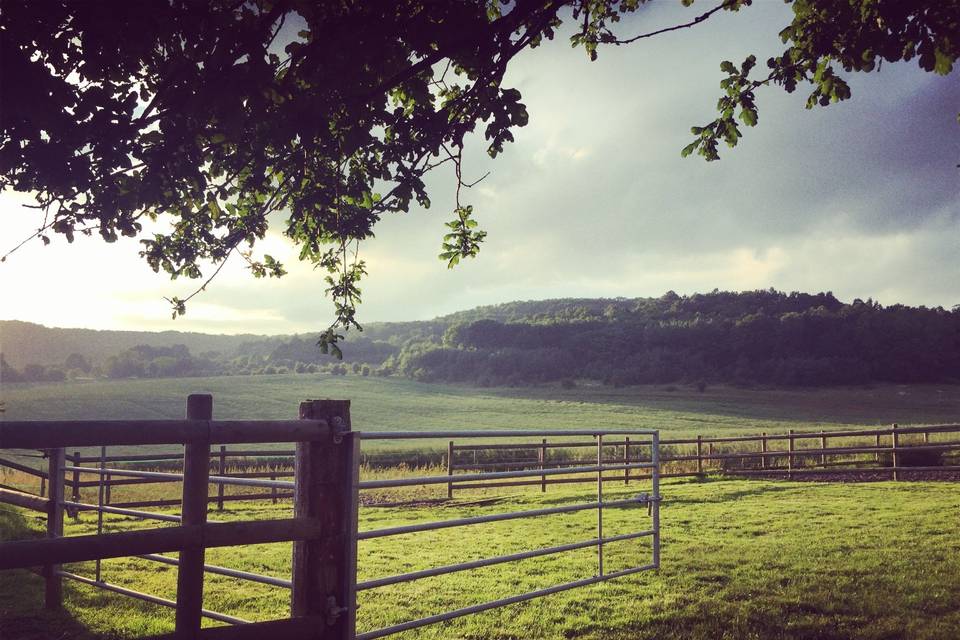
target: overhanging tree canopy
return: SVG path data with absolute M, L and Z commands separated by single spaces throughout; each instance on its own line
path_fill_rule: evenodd
M 431 204 L 423 176 L 445 162 L 456 168 L 457 194 L 440 256 L 451 266 L 476 254 L 485 235 L 460 199 L 462 150 L 467 134 L 481 131 L 494 158 L 529 119 L 518 90 L 502 85 L 507 65 L 521 51 L 552 38 L 564 22 L 572 23 L 571 41 L 595 60 L 602 47 L 624 45 L 668 31 L 693 26 L 722 11 L 740 11 L 752 0 L 732 0 L 692 12 L 689 22 L 647 33 L 625 33 L 641 23 L 644 0 L 388 1 L 239 0 L 94 3 L 68 0 L 6 3 L 0 19 L 0 188 L 34 193 L 43 219 L 36 237 L 98 233 L 106 240 L 142 236 L 142 255 L 154 270 L 209 281 L 233 253 L 241 255 L 255 277 L 284 275 L 283 264 L 252 251 L 266 233 L 271 212 L 285 212 L 283 232 L 300 247 L 300 257 L 324 269 L 338 315 L 319 343 L 336 349 L 337 331 L 353 326 L 365 267 L 355 251 L 383 214 Z M 767 75 L 757 75 L 753 55 L 738 65 L 724 60 L 717 120 L 692 129 L 694 139 L 682 152 L 716 160 L 720 141 L 735 147 L 743 126 L 757 124 L 756 89 L 773 84 L 790 91 L 809 86 L 808 108 L 848 98 L 851 91 L 837 72 L 872 71 L 884 61 L 917 59 L 922 70 L 949 74 L 960 50 L 960 0 L 789 0 L 795 15 L 781 32 L 785 52 L 767 61 Z M 144 219 L 168 222 L 170 232 L 145 234 Z M 171 298 L 175 316 L 185 312 L 187 298 Z

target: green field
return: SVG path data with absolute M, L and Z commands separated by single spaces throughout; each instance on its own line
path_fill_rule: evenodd
M 673 482 L 663 485 L 663 566 L 659 574 L 647 573 L 469 617 L 396 637 L 425 638 L 703 638 L 875 639 L 960 637 L 960 539 L 956 534 L 960 488 L 949 482 L 838 484 L 773 481 L 709 480 Z M 957 422 L 960 413 L 960 387 L 950 385 L 783 391 L 710 388 L 703 393 L 684 387 L 475 389 L 378 378 L 291 375 L 4 386 L 7 419 L 179 418 L 187 393 L 214 393 L 216 418 L 292 419 L 301 399 L 350 397 L 355 430 L 490 428 L 660 428 L 666 437 L 842 428 L 857 425 Z M 596 567 L 593 550 L 581 551 L 394 586 L 360 595 L 359 628 L 367 629 L 592 575 Z M 131 637 L 170 630 L 173 612 L 68 582 L 65 614 L 42 612 L 42 582 L 30 573 L 0 573 L 0 638 L 11 639 Z M 595 537 L 595 513 L 587 512 L 409 535 L 361 543 L 360 579 Z M 408 506 L 363 506 L 360 529 L 553 505 L 589 499 L 590 488 L 561 486 L 545 493 L 501 488 L 497 504 L 470 504 L 477 495 L 466 491 L 454 501 L 421 502 L 443 496 L 443 488 L 388 498 L 421 500 Z M 254 621 L 288 616 L 288 591 L 209 575 L 206 584 L 206 607 Z M 175 589 L 175 570 L 135 558 L 103 561 L 105 580 L 171 599 Z M 209 550 L 208 563 L 285 577 L 291 568 L 289 544 Z M 213 520 L 286 517 L 290 505 L 228 503 L 226 512 L 210 512 Z M 34 515 L 0 506 L 0 539 L 33 535 L 42 525 Z M 607 570 L 648 562 L 648 543 L 633 541 L 610 545 Z M 625 509 L 605 512 L 606 536 L 647 528 L 645 510 Z M 78 522 L 68 521 L 68 534 L 93 532 L 96 518 L 86 513 Z M 613 483 L 605 490 L 610 499 L 644 490 L 636 481 L 629 488 Z M 132 520 L 108 515 L 108 531 L 144 526 Z M 146 485 L 141 491 L 178 493 L 178 485 Z M 121 499 L 150 497 L 130 487 Z M 92 562 L 77 569 L 90 576 Z M 364 468 L 364 475 L 391 472 Z
M 491 428 L 661 428 L 664 438 L 699 434 L 743 434 L 801 429 L 833 429 L 856 425 L 944 423 L 960 420 L 960 385 L 881 385 L 869 387 L 802 390 L 764 390 L 712 387 L 701 393 L 689 387 L 657 386 L 613 388 L 601 386 L 508 388 L 487 389 L 422 383 L 401 379 L 312 374 L 24 384 L 2 385 L 6 420 L 62 419 L 174 419 L 183 417 L 185 398 L 189 393 L 213 393 L 216 419 L 295 419 L 299 402 L 306 399 L 341 398 L 351 399 L 354 430 L 409 430 Z
M 950 483 L 876 483 L 856 485 L 792 483 L 771 481 L 677 482 L 664 485 L 662 569 L 472 616 L 398 636 L 412 638 L 557 638 L 672 639 L 755 638 L 942 639 L 960 637 L 960 539 L 956 534 L 960 490 Z M 65 614 L 43 613 L 41 579 L 21 571 L 0 575 L 0 629 L 3 639 L 65 637 L 75 638 L 128 637 L 171 630 L 172 617 L 169 610 L 67 582 Z M 594 574 L 595 552 L 584 551 L 429 579 L 360 594 L 359 626 L 363 630 Z M 589 512 L 408 535 L 361 543 L 360 579 L 593 537 L 595 513 Z M 457 502 L 437 507 L 384 507 L 361 509 L 361 529 L 566 503 L 587 498 L 586 489 L 552 489 L 547 493 L 512 493 L 495 505 L 473 506 Z M 288 615 L 288 591 L 217 576 L 207 576 L 206 607 L 258 621 Z M 174 596 L 176 574 L 170 567 L 135 559 L 104 560 L 104 580 L 167 597 Z M 289 544 L 210 550 L 207 562 L 280 576 L 290 575 Z M 641 508 L 605 512 L 605 532 L 608 536 L 644 528 L 649 521 Z M 641 541 L 612 544 L 607 553 L 608 571 L 648 560 L 648 547 Z M 213 516 L 220 519 L 277 517 L 287 513 L 289 505 L 250 504 Z M 26 535 L 40 523 L 0 507 L 0 527 L 6 537 Z M 67 525 L 70 533 L 92 532 L 95 518 L 86 514 L 80 522 Z M 140 526 L 113 515 L 108 531 Z M 628 495 L 625 488 L 610 487 L 609 498 Z M 78 569 L 89 576 L 91 562 Z

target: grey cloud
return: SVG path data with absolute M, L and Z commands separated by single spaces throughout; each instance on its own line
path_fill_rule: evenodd
M 489 160 L 480 135 L 465 150 L 467 176 L 492 175 L 461 198 L 475 205 L 480 223 L 490 234 L 479 256 L 450 271 L 436 256 L 454 201 L 453 176 L 441 171 L 429 178 L 433 208 L 387 218 L 377 226 L 377 237 L 362 248 L 371 268 L 360 313 L 362 321 L 421 319 L 464 308 L 510 300 L 567 296 L 658 295 L 669 288 L 684 293 L 720 288 L 774 287 L 812 291 L 831 290 L 843 297 L 873 297 L 885 303 L 948 305 L 960 302 L 958 141 L 956 118 L 960 97 L 956 76 L 941 78 L 922 73 L 913 65 L 897 65 L 866 77 L 852 77 L 853 99 L 825 109 L 805 110 L 803 90 L 789 96 L 775 87 L 759 92 L 760 124 L 718 163 L 679 158 L 679 150 L 690 140 L 689 127 L 712 119 L 720 82 L 719 61 L 755 54 L 762 60 L 782 49 L 775 34 L 790 12 L 778 3 L 759 3 L 739 15 L 727 15 L 691 30 L 601 52 L 600 61 L 589 63 L 581 50 L 572 50 L 562 36 L 517 60 L 507 80 L 522 91 L 532 119 L 498 160 Z M 205 295 L 210 304 L 274 310 L 283 318 L 273 332 L 323 328 L 331 316 L 321 274 L 300 265 L 285 280 L 267 285 L 220 284 Z M 645 31 L 652 24 L 669 24 L 677 9 L 655 8 L 625 30 Z

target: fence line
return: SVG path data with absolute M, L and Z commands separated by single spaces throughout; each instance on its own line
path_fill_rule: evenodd
M 902 458 L 924 452 L 936 453 L 941 461 L 960 450 L 960 441 L 931 442 L 931 435 L 959 433 L 960 425 L 953 424 L 903 427 L 895 424 L 888 428 L 809 432 L 789 431 L 783 434 L 762 433 L 758 435 L 661 439 L 661 478 L 702 477 L 710 473 L 753 476 L 841 475 L 862 474 L 866 471 L 889 473 L 892 479 L 900 480 L 903 472 L 960 471 L 959 464 L 906 464 Z M 452 439 L 447 444 L 446 468 L 448 497 L 453 497 L 455 489 L 474 489 L 493 486 L 504 487 L 540 486 L 543 493 L 548 485 L 593 482 L 593 479 L 557 477 L 565 466 L 583 464 L 585 459 L 572 456 L 573 451 L 593 443 L 542 440 L 535 442 L 472 444 L 458 444 Z M 483 485 L 459 484 L 456 479 L 465 472 L 487 470 L 523 469 L 540 479 L 533 481 L 510 481 Z M 642 461 L 638 447 L 648 443 L 627 438 L 620 440 L 604 440 L 604 448 L 612 452 L 601 462 L 624 465 Z M 875 446 L 862 445 L 832 446 L 827 441 L 842 438 L 864 438 L 875 437 Z M 602 477 L 601 482 L 628 482 L 650 476 L 631 475 L 628 468 L 623 475 Z M 901 441 L 906 436 L 922 437 L 922 444 L 907 444 Z M 726 450 L 721 447 L 730 445 L 755 447 L 750 450 Z M 820 446 L 798 447 L 799 443 L 814 440 Z M 771 443 L 785 443 L 785 449 L 770 448 Z M 883 465 L 882 453 L 890 456 L 890 464 Z M 508 454 L 524 455 L 520 460 Z M 867 459 L 858 456 L 873 454 Z M 885 436 L 890 444 L 881 442 Z
M 762 433 L 758 435 L 662 439 L 660 445 L 666 448 L 660 459 L 671 470 L 660 475 L 664 478 L 698 477 L 717 472 L 750 476 L 821 476 L 831 470 L 839 476 L 860 474 L 869 471 L 889 473 L 891 479 L 899 479 L 903 471 L 959 471 L 960 465 L 939 464 L 926 466 L 900 463 L 902 451 L 912 455 L 922 451 L 940 452 L 945 458 L 960 449 L 960 442 L 930 443 L 931 435 L 960 432 L 960 424 L 904 427 L 898 425 L 882 428 L 814 432 Z M 590 478 L 562 478 L 551 470 L 583 463 L 575 458 L 558 456 L 559 452 L 597 446 L 592 442 L 549 441 L 545 438 L 533 443 L 458 444 L 450 439 L 446 451 L 447 497 L 452 498 L 456 489 L 501 488 L 539 485 L 543 492 L 549 484 L 571 484 L 593 482 Z M 222 512 L 226 502 L 291 499 L 293 484 L 217 481 L 221 478 L 244 479 L 293 477 L 293 449 L 229 449 L 223 445 L 210 453 L 211 467 L 218 472 L 210 481 L 217 485 L 216 496 L 207 497 Z M 110 490 L 115 487 L 181 481 L 178 475 L 122 469 L 110 470 L 105 476 L 91 481 L 80 479 L 87 468 L 77 468 L 84 463 L 101 463 L 101 456 L 64 453 L 73 473 L 63 480 L 76 503 L 83 488 L 104 488 L 104 504 L 124 508 L 174 506 L 181 503 L 179 499 L 114 501 Z M 545 471 L 532 481 L 484 483 L 483 487 L 452 478 L 457 472 L 512 469 Z M 648 442 L 624 438 L 604 440 L 604 448 L 615 453 L 603 459 L 603 464 L 639 462 L 637 451 Z M 183 461 L 182 452 L 102 456 L 103 462 L 141 463 Z M 272 464 L 270 471 L 231 470 L 229 460 L 265 458 Z M 42 498 L 48 474 L 28 465 L 0 457 L 0 465 L 40 478 Z M 464 454 L 492 454 L 526 452 L 530 457 L 477 462 L 462 459 Z M 828 446 L 829 439 L 874 437 L 874 445 Z M 267 488 L 269 492 L 226 494 L 224 489 L 228 484 Z M 631 469 L 625 469 L 623 475 L 604 475 L 602 482 L 628 482 L 648 476 L 631 474 Z M 555 430 L 547 434 L 556 437 L 594 432 L 587 430 L 567 431 Z M 397 432 L 369 433 L 363 437 L 398 439 Z M 900 439 L 910 436 L 922 437 L 923 444 L 901 444 Z M 724 450 L 723 445 L 752 446 L 755 450 Z M 405 439 L 424 435 L 419 431 L 399 434 Z M 803 448 L 798 444 L 815 440 L 818 447 Z M 786 449 L 771 448 L 771 444 L 786 442 Z M 22 496 L 6 496 L 10 499 L 30 500 Z M 684 467 L 683 462 L 695 464 L 695 468 Z M 859 455 L 872 454 L 872 461 Z M 741 461 L 739 467 L 727 463 Z
M 451 437 L 449 432 L 364 433 L 350 431 L 349 401 L 307 401 L 300 405 L 300 422 L 226 422 L 213 420 L 211 396 L 189 396 L 186 421 L 74 422 L 0 423 L 0 449 L 46 446 L 47 471 L 14 462 L 9 467 L 48 482 L 49 498 L 0 486 L 0 501 L 47 513 L 47 538 L 0 542 L 0 570 L 43 568 L 47 607 L 62 605 L 62 581 L 66 579 L 175 610 L 175 639 L 222 638 L 232 640 L 261 637 L 270 633 L 289 639 L 367 640 L 660 567 L 658 436 L 657 431 L 470 431 L 464 437 L 481 438 L 556 435 L 587 437 L 597 453 L 595 461 L 573 467 L 489 471 L 467 474 L 359 481 L 360 441 Z M 598 568 L 593 576 L 360 633 L 356 633 L 356 593 L 390 585 L 586 548 L 596 548 Z M 399 535 L 591 510 L 597 511 L 596 535 L 590 539 L 376 578 L 357 584 L 357 546 L 359 542 Z M 578 475 L 597 483 L 597 501 L 420 523 L 365 531 L 357 530 L 359 498 L 361 490 L 446 485 L 493 487 L 508 479 Z M 209 573 L 290 589 L 291 619 L 257 623 L 202 607 L 204 576 Z M 292 572 L 289 580 L 205 563 L 206 548 L 293 541 Z M 101 559 L 131 556 L 177 568 L 176 601 L 109 583 L 101 574 Z M 224 495 L 225 485 L 251 486 L 271 491 L 256 498 L 294 496 L 294 518 L 219 523 L 207 519 L 208 504 L 252 497 Z M 296 441 L 293 481 L 276 479 L 292 474 L 277 470 L 230 475 L 226 459 L 231 456 L 277 456 L 274 450 L 214 450 L 211 444 L 279 441 Z M 614 572 L 604 571 L 603 558 L 606 544 L 650 537 L 650 562 Z M 603 499 L 604 473 L 648 469 L 652 492 L 617 500 Z M 110 503 L 110 487 L 155 482 L 180 483 L 181 499 Z M 614 536 L 603 536 L 603 510 L 646 506 L 652 527 Z M 603 435 L 625 438 L 639 434 L 636 447 L 649 451 L 647 460 L 634 462 L 604 457 L 608 442 Z M 168 522 L 175 526 L 103 533 L 104 513 Z M 63 513 L 97 512 L 96 535 L 63 536 Z M 146 444 L 184 444 L 184 453 L 107 455 L 107 446 L 139 444 L 140 439 Z M 115 463 L 181 461 L 181 473 L 120 468 Z M 62 564 L 96 561 L 94 578 L 62 569 Z M 67 453 L 65 447 L 98 445 L 100 456 Z M 180 515 L 144 511 L 134 506 L 179 506 Z M 97 486 L 96 504 L 82 501 L 82 489 Z M 236 626 L 201 629 L 202 617 Z M 217 486 L 217 495 L 209 495 L 210 484 Z M 95 482 L 82 479 L 94 474 Z

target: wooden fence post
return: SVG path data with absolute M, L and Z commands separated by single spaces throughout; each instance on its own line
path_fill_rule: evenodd
M 762 432 L 761 439 L 761 454 L 766 454 L 768 451 L 768 443 L 767 436 L 766 432 Z M 761 469 L 766 469 L 767 465 L 767 455 L 761 455 Z
M 788 433 L 788 454 L 787 458 L 788 468 L 788 479 L 792 479 L 793 475 L 794 457 L 795 445 L 794 430 L 790 429 Z
M 713 464 L 714 448 L 714 443 L 709 441 L 708 446 L 708 456 L 709 464 Z
M 820 433 L 820 445 L 821 451 L 825 450 L 827 447 L 827 438 L 823 430 Z M 820 460 L 821 466 L 825 468 L 826 466 L 826 453 L 821 453 Z
M 75 470 L 72 475 L 72 482 L 71 501 L 80 502 L 80 480 L 81 482 L 80 472 Z M 75 467 L 79 465 L 80 453 L 79 451 L 74 451 L 71 461 L 71 465 Z M 76 511 L 77 517 L 79 517 L 79 511 Z
M 930 440 L 930 435 L 929 431 L 924 431 L 923 434 L 923 443 L 925 444 L 929 444 Z
M 111 475 L 107 474 L 105 477 L 105 490 L 104 503 L 108 506 L 111 502 L 111 487 L 112 489 Z
M 272 504 L 276 504 L 278 499 L 277 495 L 278 495 L 277 487 L 272 485 L 271 490 L 271 500 Z M 277 476 L 274 472 L 270 477 L 271 481 L 276 481 Z
M 625 436 L 624 447 L 624 454 L 623 463 L 625 466 L 630 464 L 630 441 L 629 436 Z M 629 484 L 630 476 L 630 469 L 626 467 L 625 472 L 625 485 Z
M 448 441 L 447 470 L 447 475 L 452 477 L 454 469 L 453 457 L 454 455 L 454 441 Z M 453 494 L 453 482 L 447 482 L 447 498 L 452 500 Z
M 48 450 L 48 478 L 49 500 L 47 519 L 47 529 L 46 533 L 48 538 L 57 538 L 63 536 L 63 508 L 65 477 L 64 479 L 65 452 L 62 448 Z M 60 565 L 46 565 L 44 569 L 45 587 L 45 606 L 49 609 L 57 609 L 62 607 L 62 576 L 59 575 Z
M 540 471 L 544 471 L 547 455 L 547 441 L 544 437 L 538 452 L 539 464 Z M 546 492 L 546 475 L 541 475 L 541 492 Z
M 180 551 L 177 584 L 175 630 L 178 638 L 196 638 L 200 630 L 203 595 L 205 548 L 201 545 Z M 182 526 L 202 526 L 206 523 L 209 478 L 210 448 L 209 437 L 201 441 L 184 445 L 181 521 Z M 209 422 L 212 418 L 213 397 L 208 394 L 192 394 L 187 397 L 186 419 L 198 421 L 196 428 L 206 430 L 209 436 Z
M 46 483 L 46 478 L 43 476 L 40 477 L 40 482 L 39 493 L 40 497 L 44 497 L 45 495 Z
M 295 517 L 321 520 L 324 534 L 321 538 L 295 541 L 293 546 L 291 612 L 294 617 L 311 616 L 325 616 L 327 628 L 316 635 L 331 640 L 353 640 L 355 633 L 356 601 L 356 574 L 357 484 L 359 480 L 359 441 L 350 429 L 350 400 L 317 400 L 300 403 L 301 419 L 324 419 L 330 426 L 329 436 L 319 440 L 297 443 L 294 508 Z
M 892 434 L 891 438 L 892 454 L 893 481 L 897 481 L 900 479 L 899 472 L 899 456 L 898 451 L 899 441 L 898 424 L 894 423 L 892 426 Z
M 875 446 L 877 450 L 874 455 L 875 458 L 875 462 L 880 463 L 880 453 L 879 449 L 881 446 L 881 437 L 878 432 L 875 436 Z
M 218 471 L 218 475 L 224 476 L 226 472 L 226 445 L 221 445 L 219 450 Z M 218 483 L 217 488 L 217 510 L 221 512 L 224 508 L 224 494 L 225 485 L 221 483 Z
M 696 442 L 697 474 L 702 476 L 703 474 L 702 442 L 702 435 L 697 435 Z

